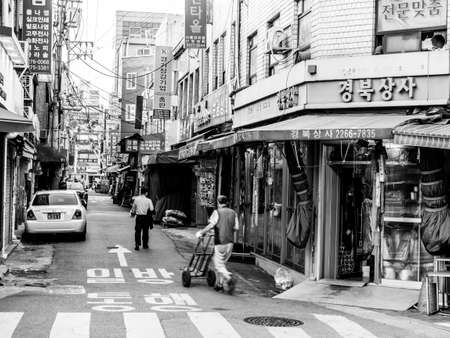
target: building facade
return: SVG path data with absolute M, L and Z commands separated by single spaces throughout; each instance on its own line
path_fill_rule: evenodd
M 2 203 L 0 205 L 0 241 L 1 257 L 6 258 L 10 251 L 15 237 L 14 232 L 23 221 L 25 217 L 27 204 L 33 191 L 32 185 L 34 176 L 33 171 L 34 159 L 37 143 L 36 131 L 38 132 L 38 121 L 34 114 L 33 103 L 34 98 L 28 94 L 33 87 L 32 77 L 21 77 L 28 67 L 28 57 L 26 53 L 26 43 L 19 41 L 22 29 L 20 1 L 7 1 L 0 1 L 0 177 L 0 195 Z M 26 79 L 30 82 L 25 84 Z
M 369 280 L 381 285 L 419 288 L 422 276 L 432 268 L 433 256 L 445 253 L 448 249 L 429 233 L 446 226 L 448 189 L 446 184 L 449 134 L 447 120 L 449 54 L 447 46 L 448 18 L 448 3 L 428 1 L 417 3 L 410 1 L 282 1 L 232 1 L 227 25 L 219 24 L 227 10 L 216 11 L 220 4 L 214 3 L 212 22 L 208 27 L 208 45 L 201 53 L 199 71 L 200 95 L 196 95 L 195 69 L 179 80 L 179 116 L 184 145 L 177 145 L 180 159 L 195 159 L 201 168 L 202 159 L 213 160 L 208 173 L 198 175 L 206 187 L 202 190 L 214 205 L 214 196 L 220 193 L 231 197 L 233 207 L 241 217 L 240 243 L 255 253 L 260 264 L 272 270 L 281 265 L 292 268 L 296 279 Z M 215 106 L 213 96 L 228 80 L 227 96 Z M 218 107 L 225 117 L 216 124 L 212 107 Z M 440 121 L 437 125 L 429 119 L 430 114 Z M 225 61 L 221 61 L 223 48 Z M 228 104 L 231 108 L 227 119 Z

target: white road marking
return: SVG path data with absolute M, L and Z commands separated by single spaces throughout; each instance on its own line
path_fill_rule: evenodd
M 267 329 L 271 334 L 273 337 L 278 338 L 293 338 L 291 337 L 300 338 L 310 338 L 310 335 L 309 335 L 302 329 L 298 327 L 267 327 Z
M 450 328 L 450 322 L 439 322 L 441 323 L 436 323 L 436 324 L 441 326 L 448 327 Z
M 200 332 L 204 338 L 239 338 L 240 336 L 234 329 L 231 325 L 220 313 L 212 312 L 193 312 L 188 314 L 190 319 Z
M 350 338 L 376 338 L 376 336 L 356 323 L 342 316 L 336 315 L 329 315 L 313 314 L 317 319 L 334 329 L 337 333 L 343 337 Z
M 165 334 L 163 329 L 157 316 L 155 313 L 123 313 L 127 336 L 125 337 L 130 338 L 146 338 L 150 337 L 155 338 L 164 338 Z
M 19 322 L 23 315 L 23 312 L 11 312 L 7 313 L 3 312 L 4 313 L 0 313 L 0 329 L 1 337 L 6 338 L 11 338 Z
M 125 257 L 125 253 L 131 253 L 131 251 L 119 245 L 116 245 L 116 247 L 108 251 L 110 253 L 117 253 L 118 259 L 119 259 L 119 263 L 121 267 L 127 267 L 128 265 Z
M 49 338 L 89 338 L 90 326 L 90 313 L 61 313 L 57 313 L 57 314 L 51 330 Z

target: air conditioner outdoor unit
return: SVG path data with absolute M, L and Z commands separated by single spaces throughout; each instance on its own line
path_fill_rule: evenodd
M 276 27 L 272 27 L 267 31 L 266 40 L 266 53 L 277 54 L 285 54 L 291 51 L 292 49 L 290 45 L 289 36 L 282 28 Z

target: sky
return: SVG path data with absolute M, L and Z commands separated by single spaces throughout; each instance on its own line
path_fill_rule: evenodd
M 113 69 L 114 58 L 113 49 L 114 24 L 115 14 L 116 10 L 123 10 L 166 13 L 184 14 L 184 0 L 83 0 L 82 19 L 78 40 L 94 42 L 94 59 L 109 69 Z M 84 64 L 82 61 L 75 60 L 70 63 L 70 70 L 96 86 L 100 87 L 106 91 L 111 92 L 113 87 L 113 78 L 102 75 L 96 72 Z M 108 73 L 108 71 L 92 61 L 88 63 L 95 68 L 103 72 Z M 73 75 L 73 80 L 78 79 Z M 102 95 L 108 95 L 104 91 Z

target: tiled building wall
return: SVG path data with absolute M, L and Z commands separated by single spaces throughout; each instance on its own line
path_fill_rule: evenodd
M 344 56 L 367 55 L 371 55 L 374 45 L 374 38 L 376 14 L 376 1 L 372 0 L 332 0 L 322 1 L 314 0 L 312 7 L 312 35 L 311 54 L 312 58 L 318 58 L 332 56 Z
M 248 37 L 256 32 L 257 64 L 257 80 L 266 77 L 267 73 L 267 62 L 266 43 L 267 25 L 269 21 L 279 14 L 280 18 L 277 25 L 282 28 L 290 27 L 291 32 L 296 34 L 294 24 L 294 15 L 297 2 L 293 0 L 281 0 L 277 1 L 269 0 L 249 0 L 241 4 L 241 32 L 240 43 L 241 47 L 240 54 L 240 72 L 241 76 L 240 81 L 240 86 L 245 86 L 247 83 L 249 62 L 248 53 Z M 281 68 L 289 65 L 289 62 L 279 67 Z

